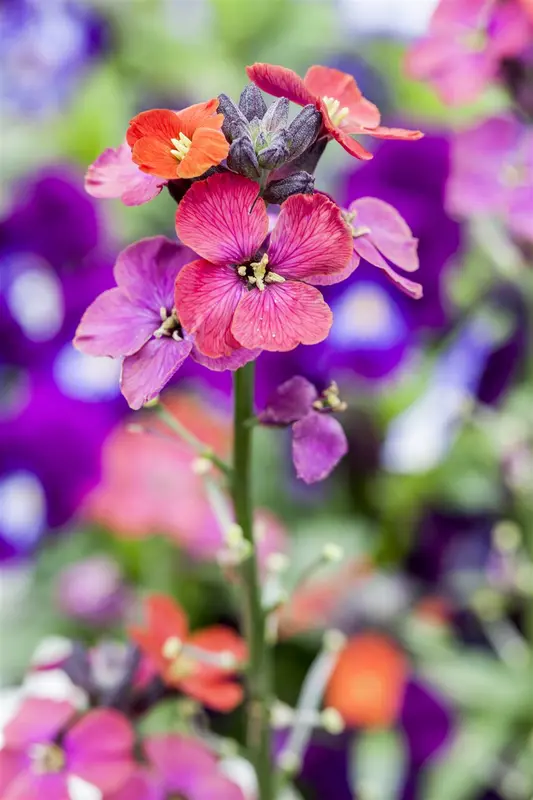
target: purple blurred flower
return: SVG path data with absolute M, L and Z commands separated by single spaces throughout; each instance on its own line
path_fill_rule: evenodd
M 119 255 L 114 271 L 117 286 L 101 294 L 87 309 L 76 332 L 74 344 L 83 353 L 93 356 L 124 357 L 120 379 L 121 389 L 129 405 L 135 409 L 157 396 L 189 355 L 197 362 L 215 371 L 238 368 L 257 356 L 257 352 L 239 348 L 231 356 L 217 359 L 209 358 L 200 353 L 195 346 L 193 337 L 184 330 L 176 314 L 174 303 L 174 288 L 176 277 L 183 266 L 193 260 L 194 255 L 188 249 L 161 236 L 139 241 L 127 248 Z
M 106 555 L 95 556 L 70 564 L 59 574 L 57 584 L 57 603 L 64 614 L 84 621 L 90 624 L 109 625 L 123 618 L 129 597 L 118 564 Z
M 407 59 L 407 68 L 411 75 L 417 79 L 430 81 L 444 102 L 453 105 L 473 102 L 489 84 L 498 77 L 502 60 L 520 54 L 530 42 L 533 30 L 524 7 L 519 0 L 441 0 L 431 20 L 428 35 L 412 47 Z
M 0 790 L 3 800 L 68 800 L 73 780 L 80 779 L 98 788 L 106 798 L 123 787 L 137 767 L 133 760 L 134 730 L 123 714 L 111 709 L 92 710 L 69 728 L 75 717 L 75 710 L 69 703 L 37 698 L 26 699 L 16 716 L 4 729 L 4 747 L 0 750 L 1 776 Z
M 348 450 L 347 438 L 340 424 L 330 413 L 334 411 L 343 411 L 347 407 L 339 400 L 337 387 L 333 385 L 327 389 L 320 396 L 314 385 L 301 376 L 296 376 L 279 386 L 270 399 L 265 409 L 258 417 L 263 424 L 282 425 L 292 425 L 292 455 L 298 477 L 308 484 L 323 480 L 328 476 Z
M 499 215 L 508 226 L 512 234 L 521 239 L 533 241 L 533 131 L 510 115 L 488 119 L 475 127 L 457 134 L 452 149 L 452 169 L 447 188 L 447 205 L 452 213 L 467 218 L 482 215 Z
M 85 188 L 88 194 L 99 199 L 120 198 L 126 206 L 135 206 L 148 202 L 158 195 L 167 181 L 142 172 L 132 159 L 130 146 L 125 142 L 117 148 L 108 148 L 88 168 L 85 179 Z
M 56 0 L 44 3 L 40 0 L 3 0 L 0 6 L 0 48 L 3 78 L 1 84 L 0 105 L 3 109 L 29 115 L 36 115 L 55 111 L 72 97 L 88 65 L 105 47 L 105 28 L 103 20 L 94 10 L 76 0 Z

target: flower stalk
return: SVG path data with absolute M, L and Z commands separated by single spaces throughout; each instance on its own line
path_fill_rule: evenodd
M 274 778 L 271 759 L 270 714 L 272 688 L 271 683 L 270 654 L 266 634 L 266 614 L 262 604 L 256 545 L 253 532 L 253 512 L 251 470 L 253 429 L 248 425 L 248 421 L 253 415 L 254 375 L 254 365 L 252 361 L 235 372 L 234 383 L 234 439 L 233 484 L 232 489 L 236 520 L 243 532 L 244 539 L 252 546 L 252 555 L 242 563 L 241 570 L 244 599 L 244 614 L 245 632 L 249 650 L 249 662 L 247 672 L 247 744 L 252 762 L 257 774 L 259 793 L 258 800 L 274 800 Z

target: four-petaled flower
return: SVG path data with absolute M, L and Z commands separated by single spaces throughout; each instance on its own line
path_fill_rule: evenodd
M 195 346 L 194 337 L 183 328 L 174 306 L 174 285 L 176 277 L 192 255 L 189 251 L 161 236 L 138 241 L 119 254 L 114 271 L 117 287 L 107 290 L 97 297 L 84 314 L 76 333 L 74 344 L 81 351 L 93 356 L 123 357 L 121 377 L 121 389 L 130 406 L 135 409 L 157 396 L 189 355 L 197 362 L 213 370 L 236 369 L 257 355 L 242 348 L 233 349 L 229 358 L 207 359 Z
M 295 376 L 279 386 L 259 418 L 263 424 L 280 425 L 292 425 L 292 447 L 293 461 L 299 478 L 309 484 L 325 479 L 348 451 L 347 438 L 340 424 L 331 413 L 346 410 L 346 404 L 340 400 L 337 387 L 334 383 L 320 395 L 314 385 L 301 376 Z
M 363 96 L 353 76 L 333 68 L 315 65 L 310 68 L 303 79 L 293 71 L 284 67 L 262 63 L 256 63 L 246 68 L 249 78 L 262 90 L 276 97 L 286 96 L 290 101 L 302 106 L 312 103 L 322 114 L 325 134 L 339 142 L 348 153 L 360 159 L 369 159 L 373 156 L 358 142 L 350 137 L 353 135 L 367 135 L 384 139 L 416 140 L 424 135 L 419 131 L 382 127 L 380 113 L 377 107 Z
M 224 119 L 223 115 L 216 113 L 219 100 L 215 98 L 207 102 L 194 105 L 177 112 L 166 109 L 156 109 L 142 112 L 132 119 L 127 134 L 127 141 L 132 149 L 132 158 L 142 171 L 168 180 L 178 178 L 194 178 L 202 175 L 209 169 L 220 164 L 228 155 L 229 145 L 221 129 Z
M 70 790 L 76 779 L 84 781 L 99 789 L 103 799 L 112 797 L 126 785 L 138 767 L 133 759 L 134 733 L 131 723 L 118 711 L 105 708 L 92 710 L 76 721 L 76 709 L 68 702 L 34 697 L 26 699 L 15 717 L 8 723 L 3 732 L 4 745 L 0 752 L 0 793 L 3 800 L 69 800 L 73 795 Z
M 177 279 L 175 299 L 179 317 L 186 329 L 196 335 L 196 344 L 200 351 L 213 358 L 231 355 L 239 346 L 274 351 L 288 351 L 300 344 L 315 344 L 327 337 L 332 321 L 332 314 L 321 294 L 312 284 L 323 285 L 339 281 L 350 262 L 353 248 L 351 233 L 337 206 L 324 195 L 294 195 L 284 202 L 276 224 L 267 244 L 268 217 L 264 201 L 258 195 L 258 185 L 249 179 L 232 174 L 217 174 L 192 186 L 178 207 L 176 225 L 179 239 L 202 257 L 183 268 Z
M 130 629 L 129 634 L 156 668 L 165 683 L 178 689 L 210 708 L 221 711 L 231 711 L 242 701 L 243 693 L 242 687 L 235 680 L 235 672 L 244 666 L 247 655 L 246 646 L 242 638 L 230 628 L 220 625 L 212 626 L 190 634 L 184 610 L 168 596 L 155 594 L 148 597 L 145 605 L 146 627 L 135 626 Z
M 389 261 L 408 273 L 419 269 L 418 249 L 418 240 L 414 238 L 409 227 L 403 218 L 393 206 L 379 199 L 371 197 L 363 197 L 352 202 L 345 217 L 352 227 L 354 252 L 351 268 L 356 268 L 362 258 L 371 264 L 383 270 L 389 279 L 405 293 L 415 299 L 421 299 L 423 292 L 421 285 L 399 274 L 390 266 Z

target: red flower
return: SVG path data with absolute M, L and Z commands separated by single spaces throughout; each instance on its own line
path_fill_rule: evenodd
M 236 665 L 245 661 L 247 655 L 246 646 L 242 638 L 231 629 L 221 625 L 209 627 L 191 634 L 188 630 L 188 623 L 182 608 L 168 596 L 154 594 L 147 598 L 145 607 L 147 622 L 146 627 L 137 626 L 129 629 L 129 634 L 153 664 L 165 682 L 194 698 L 210 708 L 221 711 L 231 711 L 242 701 L 243 693 L 242 687 L 234 680 Z M 225 667 L 222 663 L 227 656 L 235 662 Z
M 192 178 L 200 176 L 213 166 L 220 164 L 228 156 L 229 145 L 220 129 L 223 123 L 224 115 L 215 113 L 218 107 L 218 98 L 207 102 L 194 105 L 177 112 L 165 109 L 156 109 L 143 112 L 132 119 L 127 134 L 127 141 L 132 149 L 132 158 L 143 172 L 169 180 L 179 178 Z
M 421 132 L 380 126 L 380 113 L 377 107 L 363 96 L 353 76 L 335 69 L 316 65 L 310 68 L 303 79 L 293 71 L 284 67 L 260 63 L 256 63 L 246 68 L 249 79 L 264 91 L 276 97 L 284 96 L 296 104 L 303 106 L 312 103 L 322 112 L 323 126 L 328 137 L 336 139 L 346 151 L 360 159 L 367 160 L 373 156 L 355 140 L 350 137 L 354 134 L 363 134 L 386 139 L 415 140 L 424 136 Z

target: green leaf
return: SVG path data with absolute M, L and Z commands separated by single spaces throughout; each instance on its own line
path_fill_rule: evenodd
M 482 715 L 465 721 L 459 730 L 447 757 L 429 769 L 423 781 L 422 800 L 471 800 L 483 788 L 490 785 L 498 757 L 512 735 L 513 726 L 511 722 L 498 716 L 493 717 Z
M 350 762 L 351 778 L 351 784 L 359 800 L 393 800 L 399 796 L 404 780 L 407 760 L 405 744 L 402 734 L 395 730 L 369 730 L 360 734 L 353 742 Z

